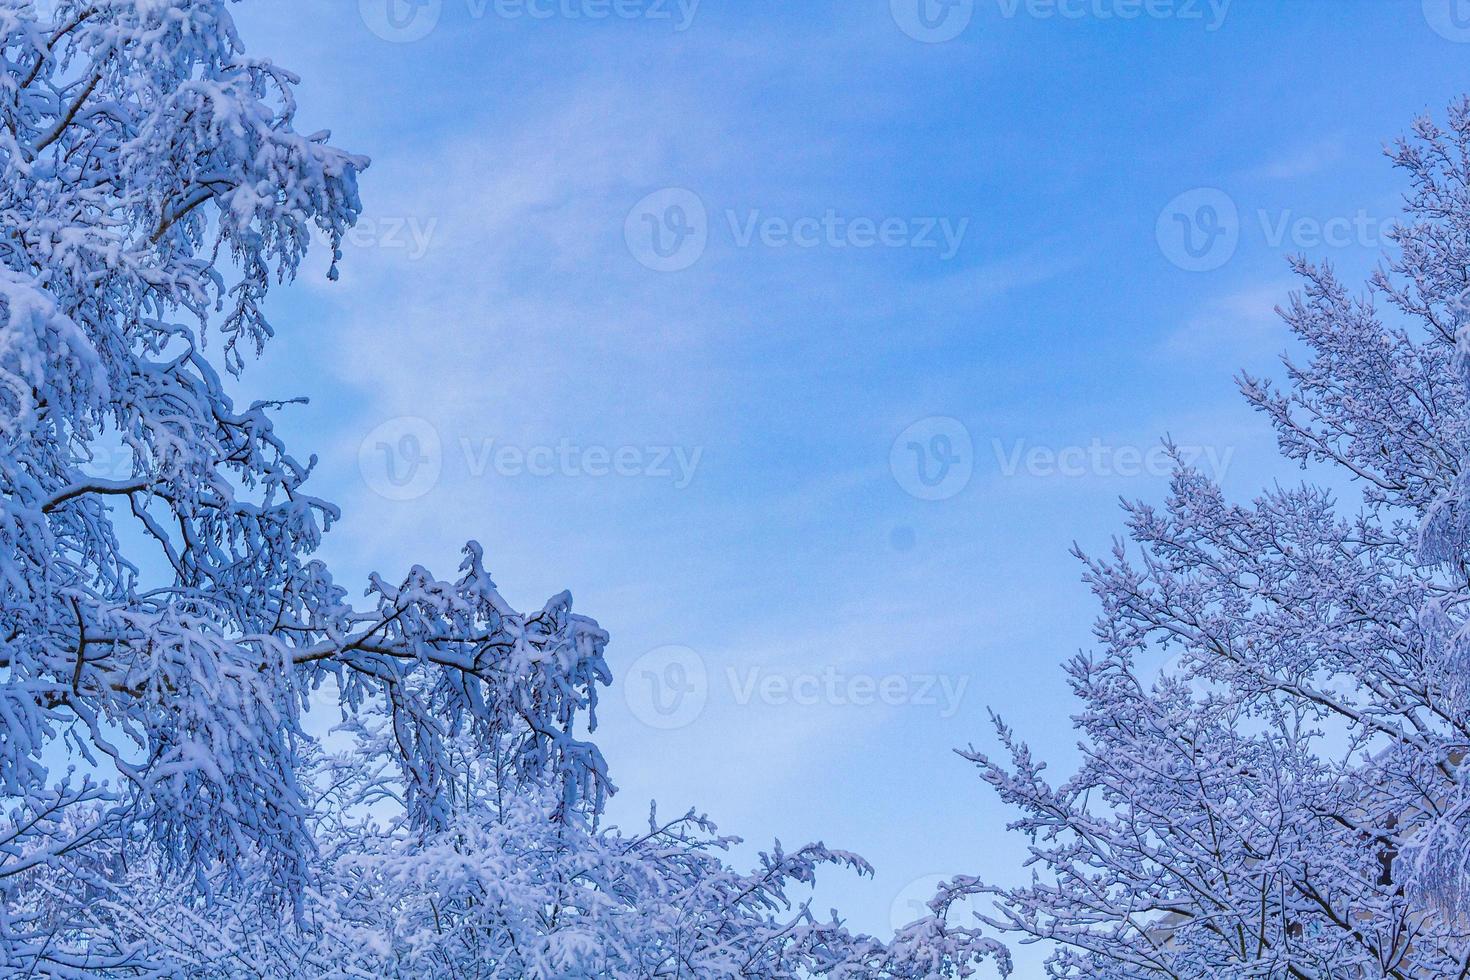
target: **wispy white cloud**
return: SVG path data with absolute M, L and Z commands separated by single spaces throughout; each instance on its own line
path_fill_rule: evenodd
M 1166 336 L 1162 347 L 1167 354 L 1189 356 L 1232 354 L 1259 347 L 1270 334 L 1279 333 L 1284 344 L 1286 335 L 1276 308 L 1287 303 L 1290 292 L 1298 286 L 1292 280 L 1284 279 L 1244 287 L 1213 299 L 1189 318 L 1183 325 Z
M 1244 174 L 1247 178 L 1270 180 L 1290 180 L 1317 175 L 1344 157 L 1348 142 L 1346 134 L 1338 133 L 1317 140 L 1297 145 L 1251 169 Z

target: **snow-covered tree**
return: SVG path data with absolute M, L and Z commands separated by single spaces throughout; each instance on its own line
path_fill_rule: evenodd
M 842 865 L 867 874 L 863 860 L 816 844 L 787 853 L 778 844 L 748 873 L 734 872 L 722 858 L 736 839 L 719 837 L 709 819 L 692 812 L 664 821 L 651 811 L 647 828 L 632 835 L 599 826 L 590 812 L 569 820 L 562 799 L 549 785 L 519 779 L 507 757 L 468 737 L 451 741 L 450 758 L 460 789 L 442 827 L 419 828 L 405 815 L 403 779 L 392 764 L 394 736 L 390 719 L 372 710 L 343 727 L 354 735 L 351 747 L 334 755 L 314 750 L 308 762 L 312 832 L 320 855 L 311 867 L 301 909 L 258 902 L 250 890 L 269 887 L 269 871 L 262 862 L 250 866 L 250 889 L 227 891 L 204 901 L 195 883 L 166 874 L 145 846 L 95 849 L 99 868 L 85 902 L 64 901 L 72 930 L 93 937 L 93 948 L 145 975 L 418 977 L 533 978 L 653 977 L 919 977 L 943 975 L 965 961 L 967 947 L 986 941 L 946 935 L 890 947 L 847 930 L 835 915 L 822 922 L 790 890 L 809 885 L 819 864 Z M 48 888 L 36 881 L 38 907 L 48 906 Z
M 513 613 L 495 591 L 472 544 L 462 578 L 447 584 L 416 568 L 396 584 L 375 577 L 359 609 L 309 555 L 338 512 L 303 489 L 310 468 L 289 455 L 269 420 L 273 404 L 234 405 L 204 347 L 212 341 L 225 368 L 236 373 L 272 333 L 260 307 L 271 281 L 293 276 L 317 226 L 335 246 L 358 212 L 356 177 L 368 162 L 292 129 L 294 75 L 244 54 L 226 8 L 219 0 L 62 0 L 41 19 L 30 3 L 0 3 L 0 153 L 5 171 L 0 187 L 0 613 L 0 781 L 10 805 L 0 884 L 33 866 L 65 867 L 69 851 L 105 831 L 94 822 L 127 820 L 126 832 L 147 832 L 161 868 L 198 876 L 264 859 L 281 900 L 299 902 L 313 850 L 300 768 L 302 702 L 328 678 L 351 709 L 376 700 L 390 707 L 412 817 L 427 827 L 447 819 L 445 739 L 464 730 L 486 737 L 515 726 L 517 764 L 525 775 L 558 774 L 565 805 L 606 793 L 605 771 L 594 749 L 571 734 L 576 712 L 594 706 L 606 635 L 559 596 L 533 617 Z M 0 926 L 8 955 L 64 957 L 54 937 L 8 902 Z M 98 472 L 97 458 L 127 457 L 125 472 Z M 54 761 L 71 752 L 81 766 L 58 779 Z M 116 774 L 108 788 L 92 777 L 98 770 Z
M 919 930 L 891 948 L 815 917 L 786 891 L 809 883 L 817 864 L 866 865 L 819 845 L 766 853 L 753 873 L 735 873 L 720 858 L 730 842 L 694 814 L 629 835 L 600 825 L 610 781 L 592 731 L 608 636 L 563 594 L 527 615 L 502 600 L 473 542 L 453 582 L 416 567 L 396 580 L 373 576 L 357 604 L 312 554 L 338 510 L 305 490 L 312 464 L 292 457 L 271 424 L 278 403 L 235 404 L 223 381 L 273 334 L 261 308 L 269 286 L 292 279 L 314 235 L 337 246 L 358 215 L 357 177 L 369 161 L 293 129 L 295 76 L 243 51 L 224 0 L 0 0 L 0 818 L 0 972 L 76 976 L 794 976 L 920 976 L 953 971 L 986 942 L 967 930 Z M 330 751 L 303 730 L 302 712 L 323 690 L 335 695 L 351 748 Z
M 1287 359 L 1288 390 L 1242 375 L 1243 394 L 1275 427 L 1284 456 L 1301 464 L 1341 468 L 1363 492 L 1350 510 L 1318 486 L 1277 487 L 1247 504 L 1234 504 L 1206 477 L 1180 465 L 1164 507 L 1126 504 L 1129 538 L 1104 559 L 1086 559 L 1086 578 L 1101 603 L 1095 650 L 1068 662 L 1069 681 L 1079 699 L 1080 770 L 1059 784 L 1047 781 L 1042 763 L 997 719 L 1006 761 L 968 750 L 982 777 L 1020 814 L 1013 827 L 1029 836 L 1033 876 L 1027 886 L 998 888 L 967 877 L 948 883 L 939 901 L 980 896 L 985 924 L 1003 932 L 1057 944 L 1048 969 L 1056 977 L 1470 977 L 1470 371 L 1470 100 L 1452 105 L 1444 129 L 1425 118 L 1389 152 L 1412 186 L 1387 259 L 1360 295 L 1351 294 L 1328 266 L 1293 260 L 1304 286 L 1280 312 L 1308 353 L 1301 362 Z M 1180 668 L 1155 675 L 1164 650 Z

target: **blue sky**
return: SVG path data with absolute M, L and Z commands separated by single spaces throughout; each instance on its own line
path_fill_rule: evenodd
M 879 869 L 871 882 L 832 874 L 818 895 L 864 929 L 887 932 L 895 905 L 942 873 L 1017 881 L 1023 842 L 1003 833 L 1008 815 L 951 749 L 993 746 L 986 712 L 994 707 L 1063 775 L 1075 753 L 1060 662 L 1088 644 L 1094 607 L 1067 549 L 1103 550 L 1120 527 L 1118 496 L 1161 498 L 1166 482 L 1153 449 L 1167 432 L 1242 498 L 1274 479 L 1299 479 L 1232 387 L 1237 369 L 1278 377 L 1287 337 L 1271 311 L 1292 286 L 1283 256 L 1299 250 L 1358 274 L 1375 262 L 1404 188 L 1380 152 L 1418 113 L 1443 110 L 1470 66 L 1470 15 L 1445 0 L 1209 4 L 1208 0 L 978 0 L 920 20 L 915 1 L 429 0 L 388 20 L 384 0 L 250 0 L 236 14 L 249 49 L 301 72 L 301 124 L 375 160 L 362 185 L 366 211 L 336 284 L 325 281 L 323 256 L 273 303 L 279 338 L 243 383 L 249 394 L 313 397 L 281 420 L 298 453 L 320 455 L 316 489 L 346 510 L 326 549 L 344 583 L 422 563 L 450 577 L 464 539 L 477 538 L 506 597 L 528 607 L 565 588 L 613 634 L 608 656 L 619 681 L 598 710 L 622 822 L 637 822 L 653 797 L 668 811 L 696 806 L 754 844 L 817 839 L 865 854 Z

